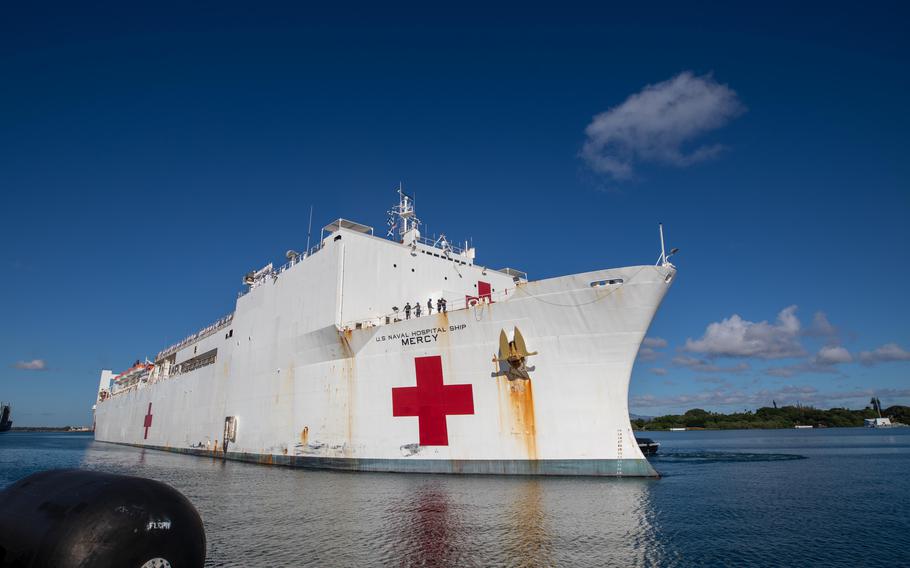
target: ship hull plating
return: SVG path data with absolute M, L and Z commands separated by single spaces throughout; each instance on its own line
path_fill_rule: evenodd
M 119 443 L 118 444 L 195 456 L 259 464 L 292 467 L 304 469 L 371 472 L 378 473 L 472 474 L 477 475 L 526 475 L 559 476 L 624 477 L 655 477 L 659 476 L 646 459 L 631 458 L 627 459 L 505 460 L 471 460 L 409 459 L 312 457 L 251 453 L 230 451 L 226 452 L 188 448 Z
M 640 266 L 593 272 L 520 284 L 496 299 L 444 313 L 357 329 L 334 325 L 307 331 L 305 318 L 291 301 L 241 298 L 230 330 L 221 330 L 192 348 L 195 354 L 218 349 L 214 363 L 119 394 L 97 405 L 96 440 L 260 463 L 347 470 L 448 473 L 644 476 L 657 475 L 639 450 L 630 425 L 627 408 L 629 376 L 642 339 L 676 272 L 671 266 Z M 501 357 L 500 335 L 511 337 L 518 328 L 531 354 L 524 363 L 529 379 L 515 378 Z M 432 396 L 423 398 L 420 373 L 439 381 Z M 233 421 L 228 444 L 225 449 L 226 418 Z

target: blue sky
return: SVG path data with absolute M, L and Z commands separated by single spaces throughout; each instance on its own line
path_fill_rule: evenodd
M 763 3 L 759 9 L 703 3 L 698 12 L 672 4 L 650 4 L 642 11 L 603 5 L 560 7 L 558 14 L 517 5 L 433 12 L 424 7 L 393 13 L 350 8 L 343 13 L 323 13 L 288 3 L 265 6 L 193 5 L 7 6 L 0 27 L 0 186 L 2 190 L 0 311 L 5 329 L 0 351 L 0 399 L 14 401 L 18 425 L 88 423 L 100 368 L 121 369 L 229 312 L 244 273 L 305 244 L 309 205 L 317 227 L 339 215 L 381 227 L 399 179 L 415 196 L 430 231 L 474 240 L 482 264 L 521 267 L 534 278 L 654 261 L 658 253 L 657 222 L 663 221 L 681 273 L 653 324 L 650 340 L 634 371 L 630 396 L 633 413 L 651 415 L 697 407 L 726 411 L 777 403 L 862 406 L 875 391 L 885 404 L 910 403 L 910 301 L 906 292 L 910 164 L 907 139 L 908 47 L 905 7 L 896 2 L 869 5 Z

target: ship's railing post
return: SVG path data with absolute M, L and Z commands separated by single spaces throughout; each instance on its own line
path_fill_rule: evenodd
M 447 299 L 447 312 L 453 312 L 473 307 L 483 307 L 490 304 L 507 301 L 514 296 L 514 288 L 507 288 L 498 292 L 494 292 L 487 296 L 466 298 L 467 294 L 460 298 L 451 300 Z M 366 319 L 346 321 L 337 327 L 341 330 L 353 330 L 363 328 L 378 327 L 404 321 L 403 313 L 400 311 L 388 313 Z M 421 319 L 414 316 L 410 319 Z

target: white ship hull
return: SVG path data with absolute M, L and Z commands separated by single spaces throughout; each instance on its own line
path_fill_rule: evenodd
M 218 349 L 213 362 L 168 378 L 160 377 L 97 404 L 96 440 L 272 464 L 368 471 L 636 476 L 657 475 L 638 448 L 630 424 L 627 405 L 630 374 L 642 339 L 676 272 L 672 265 L 640 266 L 592 272 L 516 285 L 511 278 L 470 264 L 456 264 L 451 280 L 472 288 L 474 278 L 492 281 L 493 293 L 473 306 L 451 306 L 449 313 L 432 315 L 368 327 L 342 324 L 350 313 L 363 320 L 376 316 L 373 305 L 392 306 L 391 298 L 418 295 L 381 286 L 385 264 L 414 278 L 419 291 L 435 289 L 418 278 L 439 260 L 431 254 L 416 255 L 399 244 L 341 231 L 347 245 L 328 242 L 322 250 L 240 298 L 230 325 L 175 352 L 175 364 Z M 527 358 L 528 379 L 509 377 L 509 363 L 497 361 L 502 331 L 510 335 L 517 326 L 533 354 Z M 439 291 L 452 298 L 463 292 L 444 283 Z M 234 432 L 225 452 L 226 420 L 230 416 Z

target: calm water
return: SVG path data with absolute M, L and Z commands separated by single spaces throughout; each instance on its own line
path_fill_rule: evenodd
M 206 526 L 210 566 L 684 566 L 910 566 L 910 430 L 844 429 L 657 433 L 650 436 L 662 442 L 661 457 L 652 460 L 664 476 L 661 480 L 558 478 L 473 477 L 323 472 L 259 466 L 95 443 L 90 435 L 9 433 L 0 435 L 0 488 L 27 474 L 49 468 L 78 467 L 145 476 L 167 482 L 183 492 L 198 507 Z

